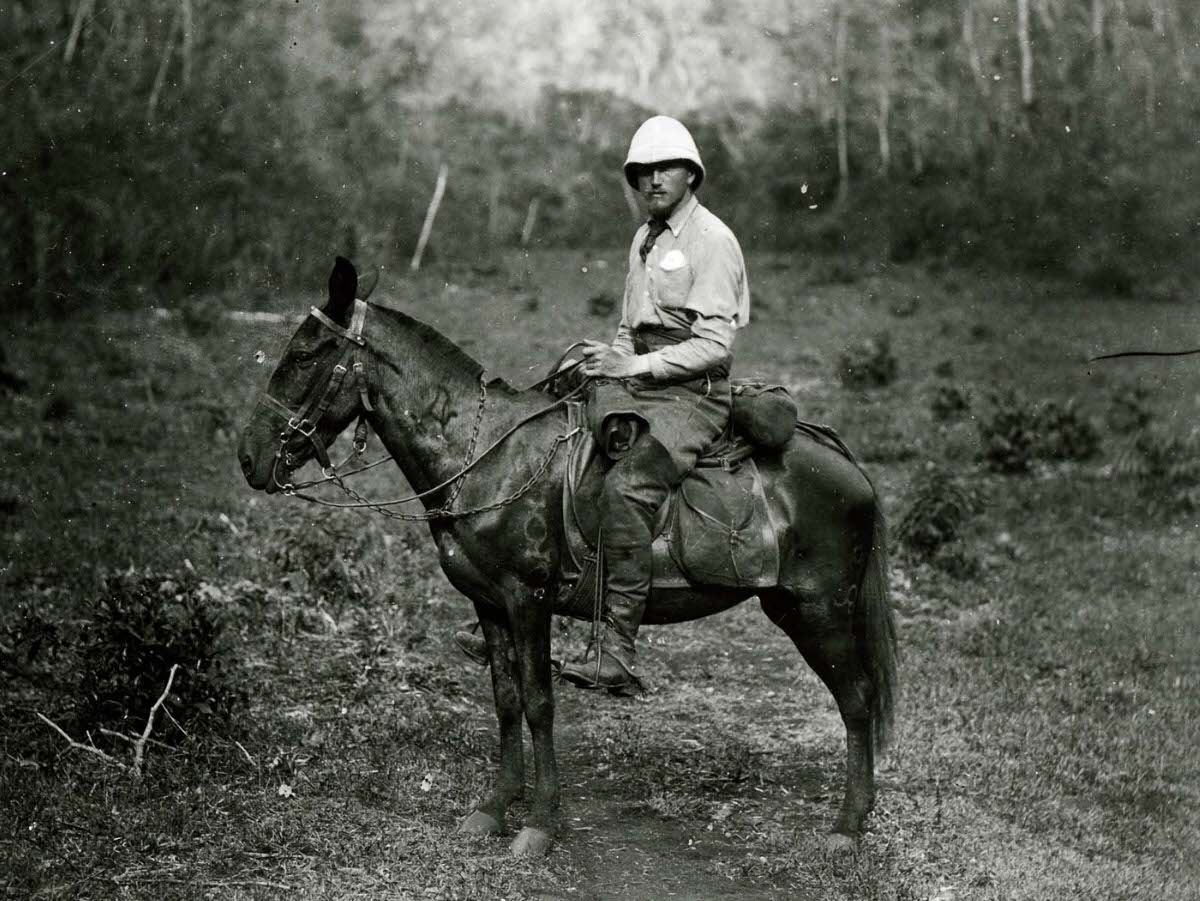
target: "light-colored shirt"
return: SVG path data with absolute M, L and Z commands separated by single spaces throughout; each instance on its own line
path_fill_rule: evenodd
M 668 381 L 705 372 L 719 365 L 730 366 L 735 332 L 749 323 L 750 308 L 748 285 L 743 255 L 733 232 L 692 195 L 673 212 L 644 262 L 638 253 L 650 226 L 644 223 L 636 233 L 630 252 L 621 321 L 612 348 L 627 355 L 634 355 L 633 333 L 642 326 L 689 330 L 692 336 L 684 341 L 637 357 L 638 369 L 657 380 Z

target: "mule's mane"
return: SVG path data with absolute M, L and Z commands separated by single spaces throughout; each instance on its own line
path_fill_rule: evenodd
M 477 380 L 486 368 L 458 345 L 435 328 L 405 313 L 393 308 L 373 305 L 373 310 L 397 321 L 397 325 L 406 333 L 415 336 L 421 344 L 436 358 L 444 363 L 449 370 L 456 372 L 466 372 L 472 379 Z M 512 388 L 505 380 L 497 378 L 489 381 L 488 387 L 513 392 Z

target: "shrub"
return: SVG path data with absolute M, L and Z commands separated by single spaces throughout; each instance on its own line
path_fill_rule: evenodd
M 1200 510 L 1200 431 L 1194 430 L 1184 436 L 1159 427 L 1144 430 L 1135 435 L 1132 441 L 1119 456 L 1114 470 L 1118 475 L 1136 481 L 1139 486 L 1139 493 L 1152 511 L 1166 514 Z
M 1036 415 L 1022 397 L 1013 390 L 994 393 L 991 399 L 991 409 L 988 415 L 980 418 L 978 424 L 984 462 L 993 471 L 1011 474 L 1025 473 L 1030 469 L 1035 453 L 1035 440 L 1037 429 Z
M 227 641 L 225 613 L 217 605 L 214 589 L 192 578 L 177 580 L 146 574 L 126 573 L 106 578 L 102 594 L 94 601 L 79 639 L 75 692 L 83 699 L 78 713 L 85 729 L 103 725 L 117 730 L 125 720 L 133 720 L 140 726 L 165 687 L 172 665 L 180 665 L 165 707 L 179 725 L 210 725 L 228 717 L 245 703 L 245 694 L 237 684 L 235 658 Z
M 889 333 L 883 332 L 877 336 L 850 346 L 839 358 L 838 374 L 844 387 L 857 390 L 884 387 L 893 383 L 897 377 L 898 367 L 897 361 L 891 350 Z
M 911 557 L 923 562 L 930 562 L 953 575 L 971 575 L 978 571 L 977 559 L 964 542 L 964 531 L 973 518 L 985 508 L 985 498 L 981 490 L 962 477 L 939 468 L 932 468 L 920 475 L 914 486 L 913 500 L 900 522 L 896 534 L 902 548 Z
M 1094 457 L 1100 447 L 1100 432 L 1090 421 L 1082 415 L 1073 401 L 1067 401 L 1064 405 L 1051 400 L 1043 406 L 1036 416 L 1036 453 L 1040 458 L 1058 460 L 1085 460 Z
M 587 304 L 589 315 L 601 318 L 607 318 L 611 316 L 614 311 L 618 309 L 618 299 L 613 293 L 605 291 L 597 294 L 588 299 Z
M 0 627 L 0 669 L 8 669 L 16 671 L 28 669 L 54 657 L 62 642 L 62 624 L 26 603 L 18 605 L 14 618 Z
M 1148 404 L 1150 393 L 1144 386 L 1133 384 L 1125 384 L 1118 388 L 1111 399 L 1107 419 L 1108 426 L 1120 434 L 1127 434 L 1147 428 L 1153 419 L 1153 414 Z
M 970 395 L 967 390 L 951 384 L 944 384 L 936 387 L 930 403 L 931 412 L 935 419 L 941 421 L 959 420 L 971 407 Z
M 378 560 L 382 542 L 381 531 L 373 522 L 334 516 L 326 516 L 311 520 L 304 519 L 278 526 L 270 537 L 270 560 L 286 577 L 300 575 L 305 584 L 289 586 L 311 592 L 317 602 L 331 607 L 335 619 L 340 618 L 347 605 L 362 605 L 380 593 L 379 575 L 371 560 Z

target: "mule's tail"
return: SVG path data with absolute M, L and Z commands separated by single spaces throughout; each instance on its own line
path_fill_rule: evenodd
M 873 518 L 872 543 L 861 582 L 856 613 L 856 626 L 863 666 L 871 680 L 873 688 L 871 704 L 872 738 L 876 750 L 884 750 L 891 736 L 897 690 L 897 664 L 898 650 L 895 618 L 889 601 L 888 570 L 888 534 L 883 512 L 876 501 Z

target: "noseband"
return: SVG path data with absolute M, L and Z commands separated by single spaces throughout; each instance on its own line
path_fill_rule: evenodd
M 368 305 L 365 301 L 356 298 L 349 329 L 343 328 L 314 306 L 309 312 L 324 326 L 340 337 L 340 356 L 322 390 L 319 384 L 312 389 L 299 410 L 295 411 L 266 392 L 261 396 L 260 404 L 286 421 L 286 425 L 280 434 L 280 441 L 272 469 L 272 480 L 275 480 L 275 471 L 281 461 L 290 472 L 295 461 L 287 448 L 289 440 L 296 434 L 309 441 L 325 474 L 332 469 L 326 446 L 318 431 L 319 424 L 340 389 L 347 374 L 353 371 L 364 411 L 372 412 L 373 408 L 368 397 L 363 363 L 355 358 L 357 351 L 368 344 L 362 333 Z M 360 452 L 366 440 L 366 421 L 363 417 L 356 428 L 355 449 Z

